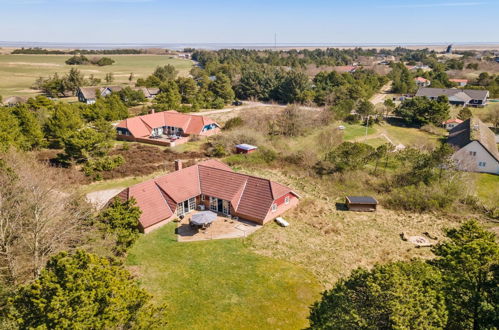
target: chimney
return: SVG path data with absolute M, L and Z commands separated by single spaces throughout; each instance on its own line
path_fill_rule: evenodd
M 155 112 L 154 108 L 153 110 L 152 108 L 150 111 L 150 114 L 154 114 Z
M 174 161 L 175 167 L 175 171 L 178 171 L 182 169 L 183 167 L 182 160 L 176 160 Z

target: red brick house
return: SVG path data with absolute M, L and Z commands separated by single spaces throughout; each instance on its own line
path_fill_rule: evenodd
M 297 205 L 299 197 L 292 189 L 281 184 L 266 179 L 234 172 L 230 167 L 223 163 L 215 160 L 209 160 L 183 169 L 180 160 L 176 162 L 176 171 L 157 178 L 126 188 L 117 195 L 123 200 L 134 198 L 142 211 L 139 227 L 141 231 L 146 233 L 168 223 L 174 219 L 199 208 L 199 205 L 203 205 L 205 209 L 229 216 L 234 216 L 260 224 L 264 224 L 274 219 L 289 209 Z
M 165 111 L 126 119 L 117 124 L 116 128 L 119 139 L 168 146 L 175 146 L 189 141 L 193 135 L 202 136 L 208 136 L 220 133 L 220 125 L 209 118 L 204 116 L 192 115 L 180 113 L 176 111 Z

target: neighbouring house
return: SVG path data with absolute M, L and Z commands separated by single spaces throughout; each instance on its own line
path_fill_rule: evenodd
M 442 124 L 446 130 L 450 131 L 450 130 L 463 122 L 462 120 L 455 118 L 454 119 L 450 119 L 446 121 L 442 122 Z
M 159 88 L 155 88 L 139 87 L 134 87 L 133 90 L 143 92 L 144 96 L 148 99 L 153 99 L 156 97 L 160 90 Z
M 101 87 L 93 86 L 91 87 L 79 87 L 77 91 L 77 96 L 79 101 L 88 104 L 94 104 L 98 97 L 105 97 L 113 93 L 121 91 L 124 88 L 120 86 L 107 86 Z
M 428 80 L 422 77 L 418 77 L 414 79 L 418 87 L 426 87 L 430 86 L 431 82 Z
M 495 138 L 495 134 L 482 122 L 476 118 L 470 118 L 453 128 L 449 133 L 447 142 L 456 148 L 456 152 L 453 154 L 452 158 L 455 162 L 458 169 L 466 171 L 481 172 L 499 174 L 499 154 Z
M 142 212 L 139 222 L 139 228 L 142 232 L 147 233 L 164 225 L 176 218 L 182 217 L 200 207 L 227 216 L 236 217 L 262 224 L 267 223 L 298 204 L 299 195 L 290 188 L 270 180 L 240 173 L 233 172 L 229 166 L 217 160 L 208 160 L 186 168 L 182 168 L 182 161 L 175 161 L 175 167 L 176 171 L 148 181 L 140 183 L 125 189 L 116 196 L 124 200 L 134 198 Z
M 253 152 L 257 150 L 259 148 L 257 147 L 252 145 L 246 144 L 239 144 L 237 145 L 236 146 L 236 153 L 239 154 L 248 154 Z
M 460 87 L 464 87 L 468 84 L 468 80 L 466 79 L 449 79 L 449 81 L 455 83 Z
M 13 96 L 9 97 L 4 100 L 3 99 L 3 104 L 10 107 L 15 106 L 19 104 L 23 104 L 27 102 L 27 98 L 19 96 Z
M 415 96 L 426 97 L 430 99 L 436 99 L 440 96 L 447 96 L 450 104 L 462 106 L 484 107 L 487 104 L 489 95 L 489 91 L 485 90 L 457 89 L 448 89 L 436 88 L 420 87 Z
M 176 111 L 166 111 L 125 119 L 116 125 L 117 135 L 118 139 L 123 140 L 142 142 L 158 145 L 171 146 L 182 144 L 189 141 L 194 136 L 211 136 L 220 132 L 220 125 L 209 118 L 204 116 L 184 114 Z
M 376 211 L 377 206 L 378 202 L 375 198 L 366 196 L 346 196 L 346 203 L 348 210 L 352 211 L 365 212 L 372 212 Z

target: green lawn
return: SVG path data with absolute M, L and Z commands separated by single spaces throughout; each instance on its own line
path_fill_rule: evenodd
M 432 145 L 436 145 L 440 136 L 428 133 L 419 129 L 415 128 L 402 127 L 386 124 L 381 127 L 386 133 L 389 138 L 396 144 L 403 144 L 406 146 L 411 146 Z
M 131 72 L 134 72 L 135 79 L 140 78 L 144 78 L 151 74 L 157 65 L 162 65 L 171 64 L 175 66 L 181 75 L 186 75 L 192 66 L 192 62 L 188 60 L 173 58 L 169 56 L 157 55 L 114 55 L 108 56 L 116 61 L 113 65 L 102 67 L 91 65 L 69 66 L 64 63 L 71 55 L 0 55 L 0 93 L 4 98 L 13 95 L 31 96 L 36 92 L 29 88 L 39 76 L 48 77 L 56 72 L 63 76 L 66 73 L 73 67 L 80 69 L 87 77 L 92 74 L 96 77 L 104 79 L 106 73 L 113 72 L 115 79 L 114 84 L 121 84 L 128 83 L 128 78 Z
M 477 175 L 477 193 L 479 198 L 488 206 L 495 206 L 499 205 L 499 176 L 491 174 L 482 173 Z
M 244 240 L 238 239 L 182 243 L 177 242 L 174 232 L 175 224 L 172 223 L 140 238 L 129 253 L 127 263 L 132 271 L 140 276 L 141 283 L 154 297 L 156 302 L 166 302 L 169 308 L 169 328 L 177 329 L 301 329 L 307 326 L 308 306 L 317 299 L 322 288 L 312 274 L 297 266 L 286 262 L 255 254 L 246 247 Z
M 366 134 L 366 127 L 358 124 L 341 124 L 346 127 L 345 128 L 344 133 L 344 140 L 347 141 L 352 140 L 356 138 L 365 136 Z M 373 134 L 376 133 L 376 129 L 374 127 L 370 126 L 367 131 L 367 135 Z

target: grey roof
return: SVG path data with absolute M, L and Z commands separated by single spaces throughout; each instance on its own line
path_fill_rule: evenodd
M 22 103 L 26 103 L 27 102 L 27 98 L 19 96 L 13 96 L 6 98 L 3 103 L 6 105 L 14 105 Z
M 346 196 L 347 199 L 350 204 L 378 204 L 378 202 L 375 198 L 367 196 Z
M 85 99 L 95 99 L 96 97 L 96 90 L 100 90 L 100 88 L 98 87 L 92 86 L 94 87 L 81 87 L 79 88 L 79 92 L 82 94 Z
M 460 89 L 451 89 L 433 88 L 423 87 L 419 88 L 415 96 L 420 96 L 437 98 L 439 96 L 446 96 L 453 100 L 462 101 L 467 103 L 470 99 L 481 100 L 485 100 L 489 95 L 489 90 L 482 90 Z
M 499 161 L 499 153 L 496 145 L 495 134 L 480 120 L 476 118 L 471 118 L 456 126 L 450 130 L 447 142 L 460 149 L 473 141 L 478 141 L 495 159 Z

